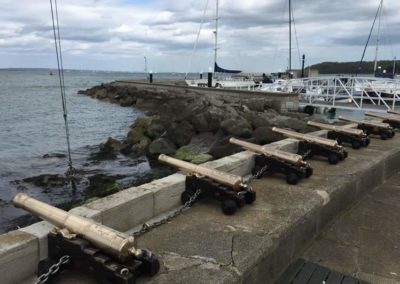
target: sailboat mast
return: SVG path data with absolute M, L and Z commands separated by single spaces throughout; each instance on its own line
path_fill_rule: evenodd
M 291 54 L 292 49 L 291 44 L 292 46 L 292 34 L 291 36 L 292 30 L 291 32 L 292 26 L 292 13 L 291 4 L 291 0 L 289 0 L 289 62 L 288 71 L 290 72 L 292 68 L 291 64 L 292 58 L 292 52 Z
M 218 29 L 219 11 L 219 0 L 216 0 L 216 11 L 215 26 L 215 30 L 214 32 L 215 36 L 215 40 L 214 57 L 214 70 L 217 63 L 217 59 L 218 41 Z
M 376 74 L 377 66 L 377 62 L 379 46 L 380 29 L 381 23 L 381 18 L 382 10 L 383 0 L 381 0 L 380 3 L 378 10 L 379 11 L 378 28 L 377 38 L 376 45 L 375 55 L 374 66 L 374 75 Z

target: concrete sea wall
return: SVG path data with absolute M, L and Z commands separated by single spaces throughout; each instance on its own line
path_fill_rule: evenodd
M 139 90 L 151 92 L 151 91 L 155 91 L 162 96 L 165 93 L 170 92 L 178 94 L 205 96 L 211 96 L 214 98 L 226 101 L 226 102 L 235 103 L 247 101 L 251 101 L 255 102 L 258 98 L 260 105 L 267 104 L 280 113 L 285 113 L 289 111 L 298 111 L 299 107 L 298 95 L 291 93 L 277 93 L 259 92 L 231 89 L 205 88 L 191 87 L 167 84 L 147 83 L 135 81 L 115 81 L 118 86 L 124 85 L 137 88 Z
M 369 147 L 361 150 L 351 150 L 347 159 L 337 165 L 329 165 L 323 160 L 310 161 L 314 168 L 314 175 L 295 186 L 289 186 L 281 179 L 274 177 L 254 181 L 253 185 L 257 192 L 257 200 L 253 205 L 245 206 L 233 216 L 224 216 L 218 206 L 211 202 L 201 202 L 170 223 L 152 231 L 138 239 L 138 246 L 149 248 L 160 257 L 162 268 L 159 274 L 150 279 L 143 278 L 139 281 L 149 281 L 153 283 L 272 283 L 292 260 L 298 255 L 307 243 L 311 239 L 338 213 L 357 199 L 359 195 L 373 188 L 400 169 L 400 138 L 396 137 L 387 141 L 373 139 Z M 180 205 L 180 195 L 184 188 L 185 175 L 177 173 L 170 176 L 136 187 L 131 188 L 70 210 L 75 214 L 91 218 L 105 225 L 121 231 L 131 231 L 146 222 L 174 209 Z M 45 258 L 47 253 L 46 235 L 52 227 L 44 221 L 0 236 L 0 272 L 2 276 L 2 283 L 17 283 L 34 275 L 39 260 Z M 248 175 L 252 167 L 254 154 L 245 151 L 237 154 L 206 163 L 209 167 L 241 175 Z M 297 145 L 294 139 L 287 139 L 270 144 L 274 147 L 294 152 Z M 314 134 L 324 136 L 326 132 L 320 131 Z

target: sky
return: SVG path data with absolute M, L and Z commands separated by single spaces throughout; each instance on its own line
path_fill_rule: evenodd
M 68 69 L 127 71 L 139 72 L 144 71 L 144 57 L 148 58 L 148 70 L 155 72 L 207 72 L 214 59 L 214 33 L 216 0 L 58 0 L 58 7 L 64 67 Z M 223 68 L 259 72 L 284 71 L 288 65 L 289 42 L 288 27 L 288 0 L 219 0 L 218 64 Z M 305 53 L 307 65 L 328 61 L 360 61 L 380 0 L 351 1 L 347 0 L 292 0 L 294 21 L 292 40 L 292 68 L 300 68 L 300 56 Z M 57 63 L 53 35 L 49 0 L 0 0 L 0 68 L 55 68 Z M 379 35 L 377 22 L 364 60 L 373 61 L 376 43 L 379 39 L 379 59 L 391 60 L 395 57 L 400 58 L 400 0 L 384 0 Z M 198 34 L 198 45 L 194 48 Z

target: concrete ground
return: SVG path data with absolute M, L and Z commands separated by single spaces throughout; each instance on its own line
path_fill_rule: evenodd
M 400 172 L 371 192 L 366 194 L 362 199 L 336 219 L 320 234 L 302 256 L 306 259 L 345 274 L 351 275 L 366 281 L 379 284 L 400 283 Z

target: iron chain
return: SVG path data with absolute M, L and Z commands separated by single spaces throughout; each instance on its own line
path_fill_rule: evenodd
M 260 170 L 251 176 L 247 182 L 248 183 L 249 183 L 255 179 L 257 179 L 263 175 L 268 169 L 268 165 L 264 165 Z
M 201 192 L 201 189 L 197 189 L 197 190 L 182 207 L 175 211 L 171 214 L 162 219 L 151 224 L 145 223 L 143 224 L 141 229 L 131 234 L 135 237 L 141 236 L 142 235 L 161 225 L 165 224 L 169 222 L 174 218 L 179 215 L 186 209 L 192 206 L 193 204 L 197 199 Z M 258 172 L 251 176 L 251 177 L 248 182 L 249 183 L 254 179 L 259 178 L 268 168 L 267 164 L 265 166 L 261 168 Z
M 193 204 L 201 193 L 201 189 L 197 189 L 195 193 L 190 197 L 188 201 L 183 204 L 180 208 L 164 218 L 151 224 L 145 223 L 143 224 L 141 229 L 138 231 L 131 234 L 135 237 L 136 237 L 140 236 L 147 232 L 151 231 L 153 229 L 169 222 L 174 218 L 179 215 L 186 209 L 192 206 Z
M 63 255 L 59 260 L 59 261 L 51 266 L 50 267 L 47 273 L 45 273 L 39 276 L 36 282 L 36 284 L 41 284 L 47 282 L 50 276 L 57 274 L 59 271 L 61 266 L 68 263 L 70 261 L 70 257 L 67 255 Z

